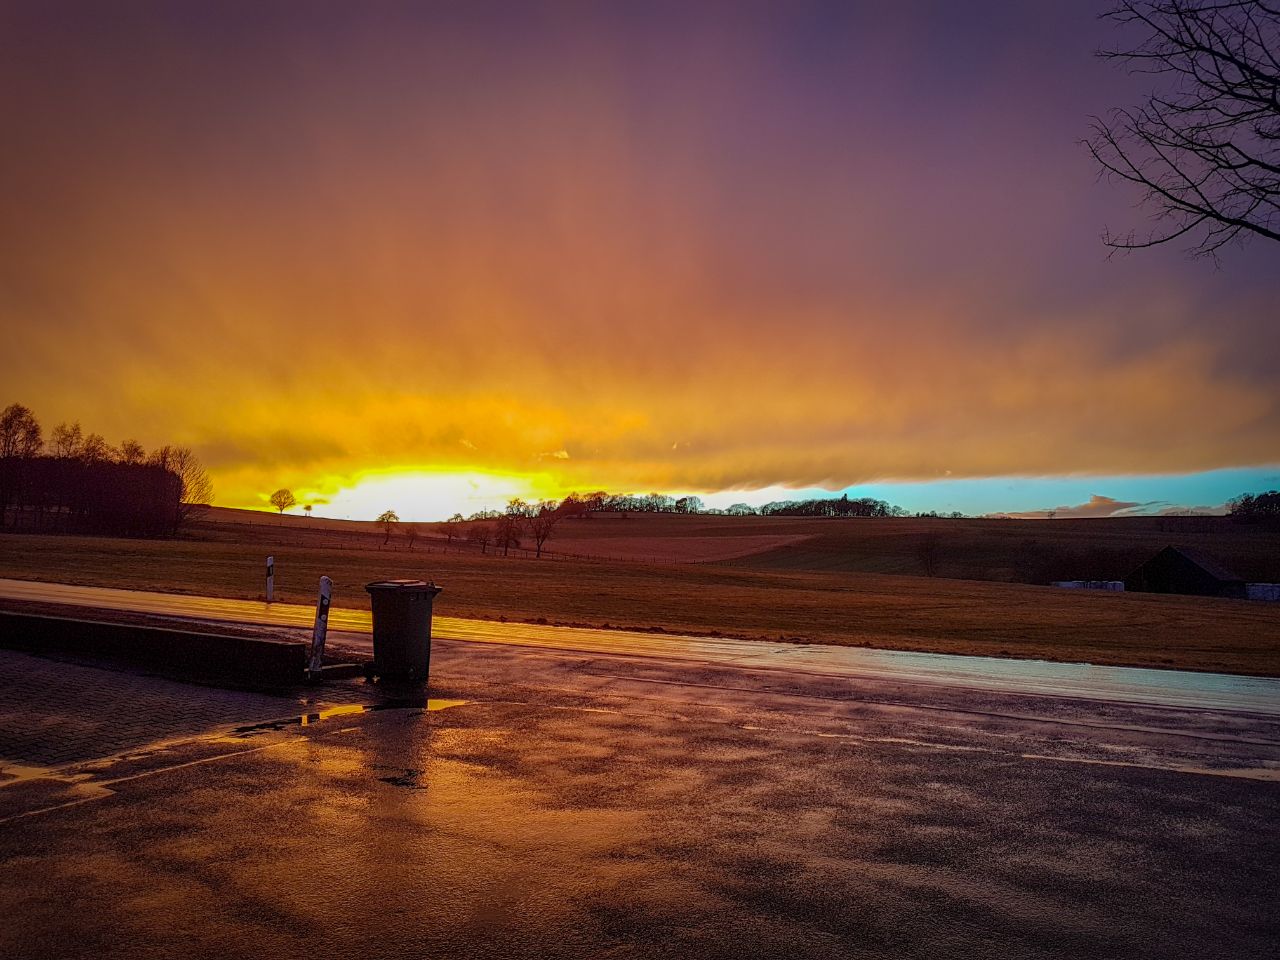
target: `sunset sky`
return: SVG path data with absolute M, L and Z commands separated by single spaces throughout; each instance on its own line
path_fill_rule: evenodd
M 1087 515 L 1221 505 L 1229 496 L 1280 484 L 1280 262 L 1274 244 L 1226 250 L 1218 267 L 1174 247 L 1108 259 L 1100 232 L 1144 225 L 1132 192 L 1098 179 L 1082 146 L 1090 116 L 1135 100 L 1145 86 L 1091 55 L 1115 36 L 1090 2 L 872 3 L 88 3 L 32 2 L 0 4 L 0 328 L 0 404 L 26 403 L 46 426 L 73 419 L 111 439 L 190 444 L 210 469 L 221 505 L 258 507 L 280 485 L 317 504 L 316 513 L 367 518 L 390 506 L 414 520 L 588 488 L 701 494 L 716 506 L 849 489 L 919 509 L 1026 512 L 1074 508 Z

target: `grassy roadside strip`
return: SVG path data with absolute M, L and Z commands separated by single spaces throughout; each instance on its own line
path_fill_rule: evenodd
M 1084 593 L 1013 584 L 858 574 L 754 571 L 715 565 L 615 565 L 506 559 L 488 556 L 274 547 L 268 539 L 241 542 L 141 541 L 0 534 L 0 576 L 247 599 L 261 598 L 263 557 L 275 554 L 278 599 L 309 604 L 322 573 L 334 579 L 336 607 L 367 608 L 366 581 L 388 577 L 424 577 L 445 586 L 436 610 L 446 616 L 797 642 L 810 642 L 932 652 L 1200 670 L 1271 676 L 1280 675 L 1280 605 L 1186 597 Z

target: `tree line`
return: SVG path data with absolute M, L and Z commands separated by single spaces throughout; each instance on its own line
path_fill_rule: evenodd
M 657 513 L 744 516 L 855 517 L 881 518 L 892 517 L 964 517 L 961 513 L 940 514 L 935 511 L 914 513 L 881 500 L 867 497 L 851 498 L 846 494 L 838 498 L 833 497 L 771 502 L 758 507 L 743 503 L 734 504 L 726 508 L 708 508 L 698 496 L 675 497 L 657 493 L 643 494 L 615 494 L 599 491 L 588 494 L 571 493 L 560 501 L 549 500 L 531 506 L 520 500 L 513 500 L 515 512 L 527 515 L 532 511 L 553 511 L 565 518 L 588 518 L 595 514 Z M 454 515 L 457 521 L 494 521 L 513 510 L 509 504 L 507 511 L 483 510 L 464 517 L 460 514 Z
M 530 503 L 518 498 L 511 499 L 503 510 L 482 510 L 467 516 L 457 512 L 445 522 L 445 534 L 448 547 L 456 541 L 469 543 L 486 555 L 491 547 L 505 557 L 514 549 L 522 548 L 525 538 L 531 539 L 535 558 L 539 558 L 561 522 L 568 520 L 586 520 L 599 513 L 626 516 L 631 513 L 657 513 L 746 516 L 859 517 L 875 518 L 902 517 L 962 518 L 964 514 L 914 513 L 873 498 L 821 498 L 770 503 L 758 508 L 745 504 L 736 504 L 724 509 L 707 508 L 697 496 L 676 497 L 655 493 L 645 495 L 615 494 L 600 491 L 588 494 L 572 493 L 558 501 L 553 499 Z M 394 510 L 387 510 L 376 519 L 384 529 L 384 545 L 389 543 L 401 524 Z M 418 527 L 404 524 L 400 534 L 411 551 L 419 535 Z
M 1228 515 L 1235 521 L 1244 523 L 1265 524 L 1269 526 L 1280 525 L 1280 491 L 1273 490 L 1256 494 L 1245 493 L 1228 502 Z
M 99 433 L 86 433 L 78 422 L 56 424 L 45 441 L 44 431 L 32 410 L 15 402 L 0 412 L 0 528 L 139 536 L 168 536 L 174 534 L 213 498 L 213 485 L 199 460 L 189 448 L 167 444 L 148 453 L 136 440 L 126 439 L 114 447 Z

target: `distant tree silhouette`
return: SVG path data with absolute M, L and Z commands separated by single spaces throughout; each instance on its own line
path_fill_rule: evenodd
M 521 531 L 536 512 L 536 508 L 520 498 L 513 498 L 508 501 L 505 511 L 495 517 L 496 522 L 493 529 L 495 545 L 502 549 L 503 556 L 507 556 L 511 548 L 519 548 L 521 543 Z
M 84 440 L 82 430 L 79 422 L 68 424 L 64 422 L 55 426 L 50 434 L 49 451 L 51 456 L 58 459 L 79 459 Z
M 562 518 L 589 517 L 594 513 L 614 513 L 625 517 L 628 512 L 647 513 L 678 513 L 691 514 L 829 517 L 896 517 L 908 515 L 904 509 L 870 497 L 852 498 L 845 494 L 837 498 L 829 497 L 795 501 L 776 501 L 757 508 L 744 503 L 734 504 L 726 509 L 707 509 L 701 498 L 694 496 L 674 497 L 657 493 L 641 495 L 615 494 L 599 491 L 588 494 L 569 493 L 556 508 Z M 531 508 L 521 500 L 514 500 L 508 509 L 530 518 L 537 513 L 537 508 Z M 487 511 L 474 514 L 471 519 L 496 519 L 501 515 L 496 512 Z
M 587 511 L 586 515 L 589 516 L 591 512 L 598 512 L 604 510 L 610 499 L 610 495 L 606 492 L 602 491 L 596 491 L 591 493 L 583 495 L 582 499 Z
M 1280 525 L 1280 491 L 1273 490 L 1257 494 L 1244 494 L 1228 502 L 1228 515 L 1235 521 L 1245 523 L 1264 523 L 1268 525 Z
M 1104 233 L 1104 242 L 1115 249 L 1144 249 L 1188 236 L 1193 254 L 1213 256 L 1224 244 L 1254 236 L 1280 242 L 1280 4 L 1272 0 L 1122 0 L 1105 16 L 1125 30 L 1140 33 L 1142 40 L 1098 55 L 1127 65 L 1132 72 L 1150 74 L 1167 82 L 1138 107 L 1116 109 L 1105 119 L 1095 118 L 1086 146 L 1105 174 L 1135 185 L 1159 226 L 1144 235 Z
M 312 504 L 308 503 L 303 506 L 304 512 L 309 519 L 312 513 L 313 508 Z
M 272 493 L 269 498 L 270 504 L 277 508 L 278 512 L 282 515 L 284 511 L 291 508 L 297 504 L 297 500 L 292 492 L 285 488 L 281 488 Z
M 506 512 L 502 514 L 497 518 L 495 526 L 495 542 L 502 550 L 503 556 L 507 556 L 511 547 L 520 547 L 520 532 L 527 518 L 529 510 L 529 505 L 519 498 L 513 498 L 508 504 Z
M 384 546 L 390 541 L 396 525 L 400 519 L 394 510 L 386 510 L 376 518 L 376 522 L 382 524 L 385 533 L 384 540 Z
M 50 441 L 50 454 L 57 459 L 78 460 L 87 463 L 113 462 L 119 459 L 118 453 L 110 446 L 102 435 L 96 433 L 84 434 L 80 425 L 78 422 L 72 424 L 60 423 L 52 431 Z
M 849 517 L 876 518 L 903 516 L 906 512 L 899 507 L 888 504 L 884 501 L 868 497 L 850 498 L 847 493 L 838 498 L 817 498 L 808 500 L 775 502 L 766 504 L 759 508 L 758 513 L 764 516 Z M 725 512 L 733 513 L 736 508 L 746 505 L 736 505 Z
M 16 503 L 21 507 L 24 491 L 30 478 L 29 461 L 39 455 L 43 445 L 41 428 L 32 411 L 23 405 L 15 403 L 0 411 L 0 528 L 6 524 L 9 505 Z
M 452 545 L 454 539 L 459 533 L 461 526 L 465 521 L 461 513 L 455 513 L 447 520 L 445 529 L 447 541 L 446 548 Z
M 554 501 L 545 501 L 537 506 L 533 514 L 527 521 L 529 529 L 535 545 L 535 558 L 539 560 L 545 544 L 552 535 L 557 525 L 566 515 Z
M 487 523 L 481 523 L 473 525 L 468 534 L 468 541 L 479 546 L 482 554 L 486 554 L 488 545 L 494 540 L 495 534 L 493 526 Z
M 532 516 L 536 508 L 532 506 L 521 498 L 513 498 L 508 501 L 505 514 L 524 518 Z
M 32 411 L 23 405 L 15 403 L 0 411 L 0 459 L 33 457 L 39 454 L 43 445 L 41 428 Z
M 145 450 L 140 443 L 132 439 L 125 439 L 121 444 L 118 450 L 118 462 L 129 465 L 143 463 L 146 458 Z
M 119 462 L 119 452 L 110 446 L 102 435 L 95 433 L 90 433 L 84 437 L 80 446 L 79 459 L 86 463 Z
M 201 512 L 212 502 L 214 492 L 212 482 L 199 460 L 189 448 L 165 445 L 154 451 L 147 462 L 176 474 L 180 482 L 180 498 L 175 521 L 175 532 Z
M 503 557 L 508 556 L 511 548 L 519 548 L 521 543 L 520 533 L 522 518 L 504 514 L 494 523 L 494 542 L 496 546 L 501 548 Z
M 419 535 L 418 527 L 412 523 L 408 523 L 403 527 L 402 534 L 406 542 L 408 549 L 412 551 Z

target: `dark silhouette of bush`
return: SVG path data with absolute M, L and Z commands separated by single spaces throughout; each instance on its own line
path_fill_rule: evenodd
M 40 457 L 0 459 L 0 486 L 17 493 L 10 500 L 14 526 L 35 530 L 121 536 L 154 537 L 170 535 L 177 526 L 182 484 L 176 473 L 156 466 L 38 456 Z
M 212 485 L 200 462 L 188 448 L 163 446 L 148 457 L 138 442 L 126 439 L 119 449 L 111 447 L 99 433 L 84 434 L 79 423 L 58 425 L 51 433 L 46 456 L 41 428 L 29 408 L 14 403 L 0 412 L 0 526 L 37 531 L 152 537 L 172 535 L 212 498 Z

